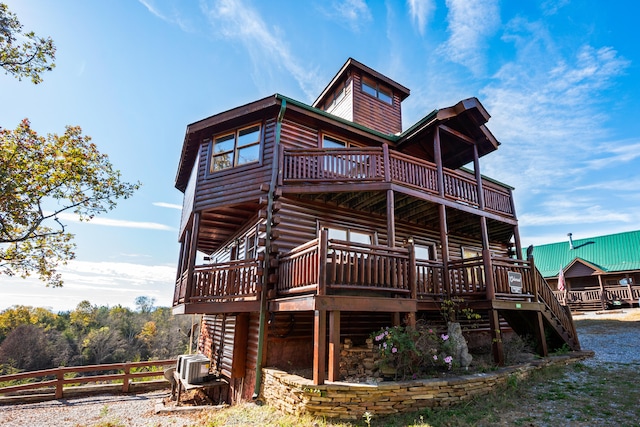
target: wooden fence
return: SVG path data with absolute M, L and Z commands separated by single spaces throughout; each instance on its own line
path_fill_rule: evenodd
M 0 376 L 0 396 L 18 395 L 28 391 L 44 394 L 49 394 L 48 398 L 54 399 L 60 399 L 70 392 L 80 389 L 79 384 L 94 383 L 115 385 L 116 390 L 125 393 L 129 392 L 132 385 L 137 384 L 134 379 L 164 377 L 164 367 L 176 365 L 176 359 L 166 359 L 153 361 L 92 365 L 67 367 L 63 367 L 5 375 Z M 18 382 L 21 384 L 11 384 Z

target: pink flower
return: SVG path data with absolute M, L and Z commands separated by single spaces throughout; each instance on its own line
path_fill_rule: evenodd
M 451 364 L 452 362 L 452 358 L 451 356 L 447 356 L 447 358 L 446 356 L 444 360 L 445 362 L 446 363 Z
M 433 358 L 436 362 L 438 360 L 438 356 L 436 355 L 434 355 Z
M 391 353 L 396 353 L 398 351 L 397 348 L 393 347 L 391 351 L 393 352 Z
M 444 334 L 442 334 L 441 337 L 443 341 L 445 341 L 449 339 L 449 336 Z

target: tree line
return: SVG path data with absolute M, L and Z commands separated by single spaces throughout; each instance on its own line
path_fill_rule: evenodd
M 199 325 L 199 319 L 192 316 L 174 316 L 169 307 L 155 307 L 153 298 L 139 296 L 135 301 L 136 308 L 132 309 L 118 305 L 113 307 L 92 305 L 88 300 L 80 302 L 74 310 L 55 313 L 45 308 L 20 305 L 0 311 L 0 374 L 46 369 L 55 367 L 165 359 L 189 352 L 191 336 L 196 341 L 198 335 L 196 329 Z M 191 348 L 196 348 L 193 342 Z

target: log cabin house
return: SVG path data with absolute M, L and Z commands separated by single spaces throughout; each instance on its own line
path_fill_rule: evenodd
M 640 230 L 574 240 L 570 232 L 566 241 L 536 246 L 534 250 L 536 266 L 554 290 L 559 300 L 567 305 L 574 311 L 588 311 L 635 306 L 640 303 Z M 565 286 L 563 290 L 558 290 L 558 281 L 560 274 L 562 268 Z
M 580 349 L 570 312 L 560 305 L 547 283 L 529 260 L 523 259 L 511 187 L 481 174 L 480 159 L 498 149 L 499 143 L 486 126 L 490 116 L 477 98 L 465 99 L 450 107 L 435 110 L 404 131 L 400 105 L 410 92 L 407 88 L 350 57 L 311 106 L 278 93 L 187 125 L 175 186 L 185 195 L 179 237 L 181 247 L 173 304 L 174 314 L 203 314 L 199 348 L 229 383 L 229 402 L 259 394 L 263 367 L 272 366 L 284 369 L 311 369 L 314 384 L 339 380 L 340 341 L 349 338 L 357 345 L 381 327 L 404 323 L 413 324 L 418 319 L 441 319 L 440 302 L 457 298 L 483 316 L 496 363 L 503 362 L 501 331 L 505 328 L 537 337 L 537 351 L 541 354 L 566 343 L 573 349 Z

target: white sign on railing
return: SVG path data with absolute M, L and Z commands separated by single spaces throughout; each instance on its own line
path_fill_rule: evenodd
M 522 274 L 518 272 L 514 272 L 510 271 L 508 273 L 508 280 L 510 288 L 511 293 L 518 294 L 522 294 Z

